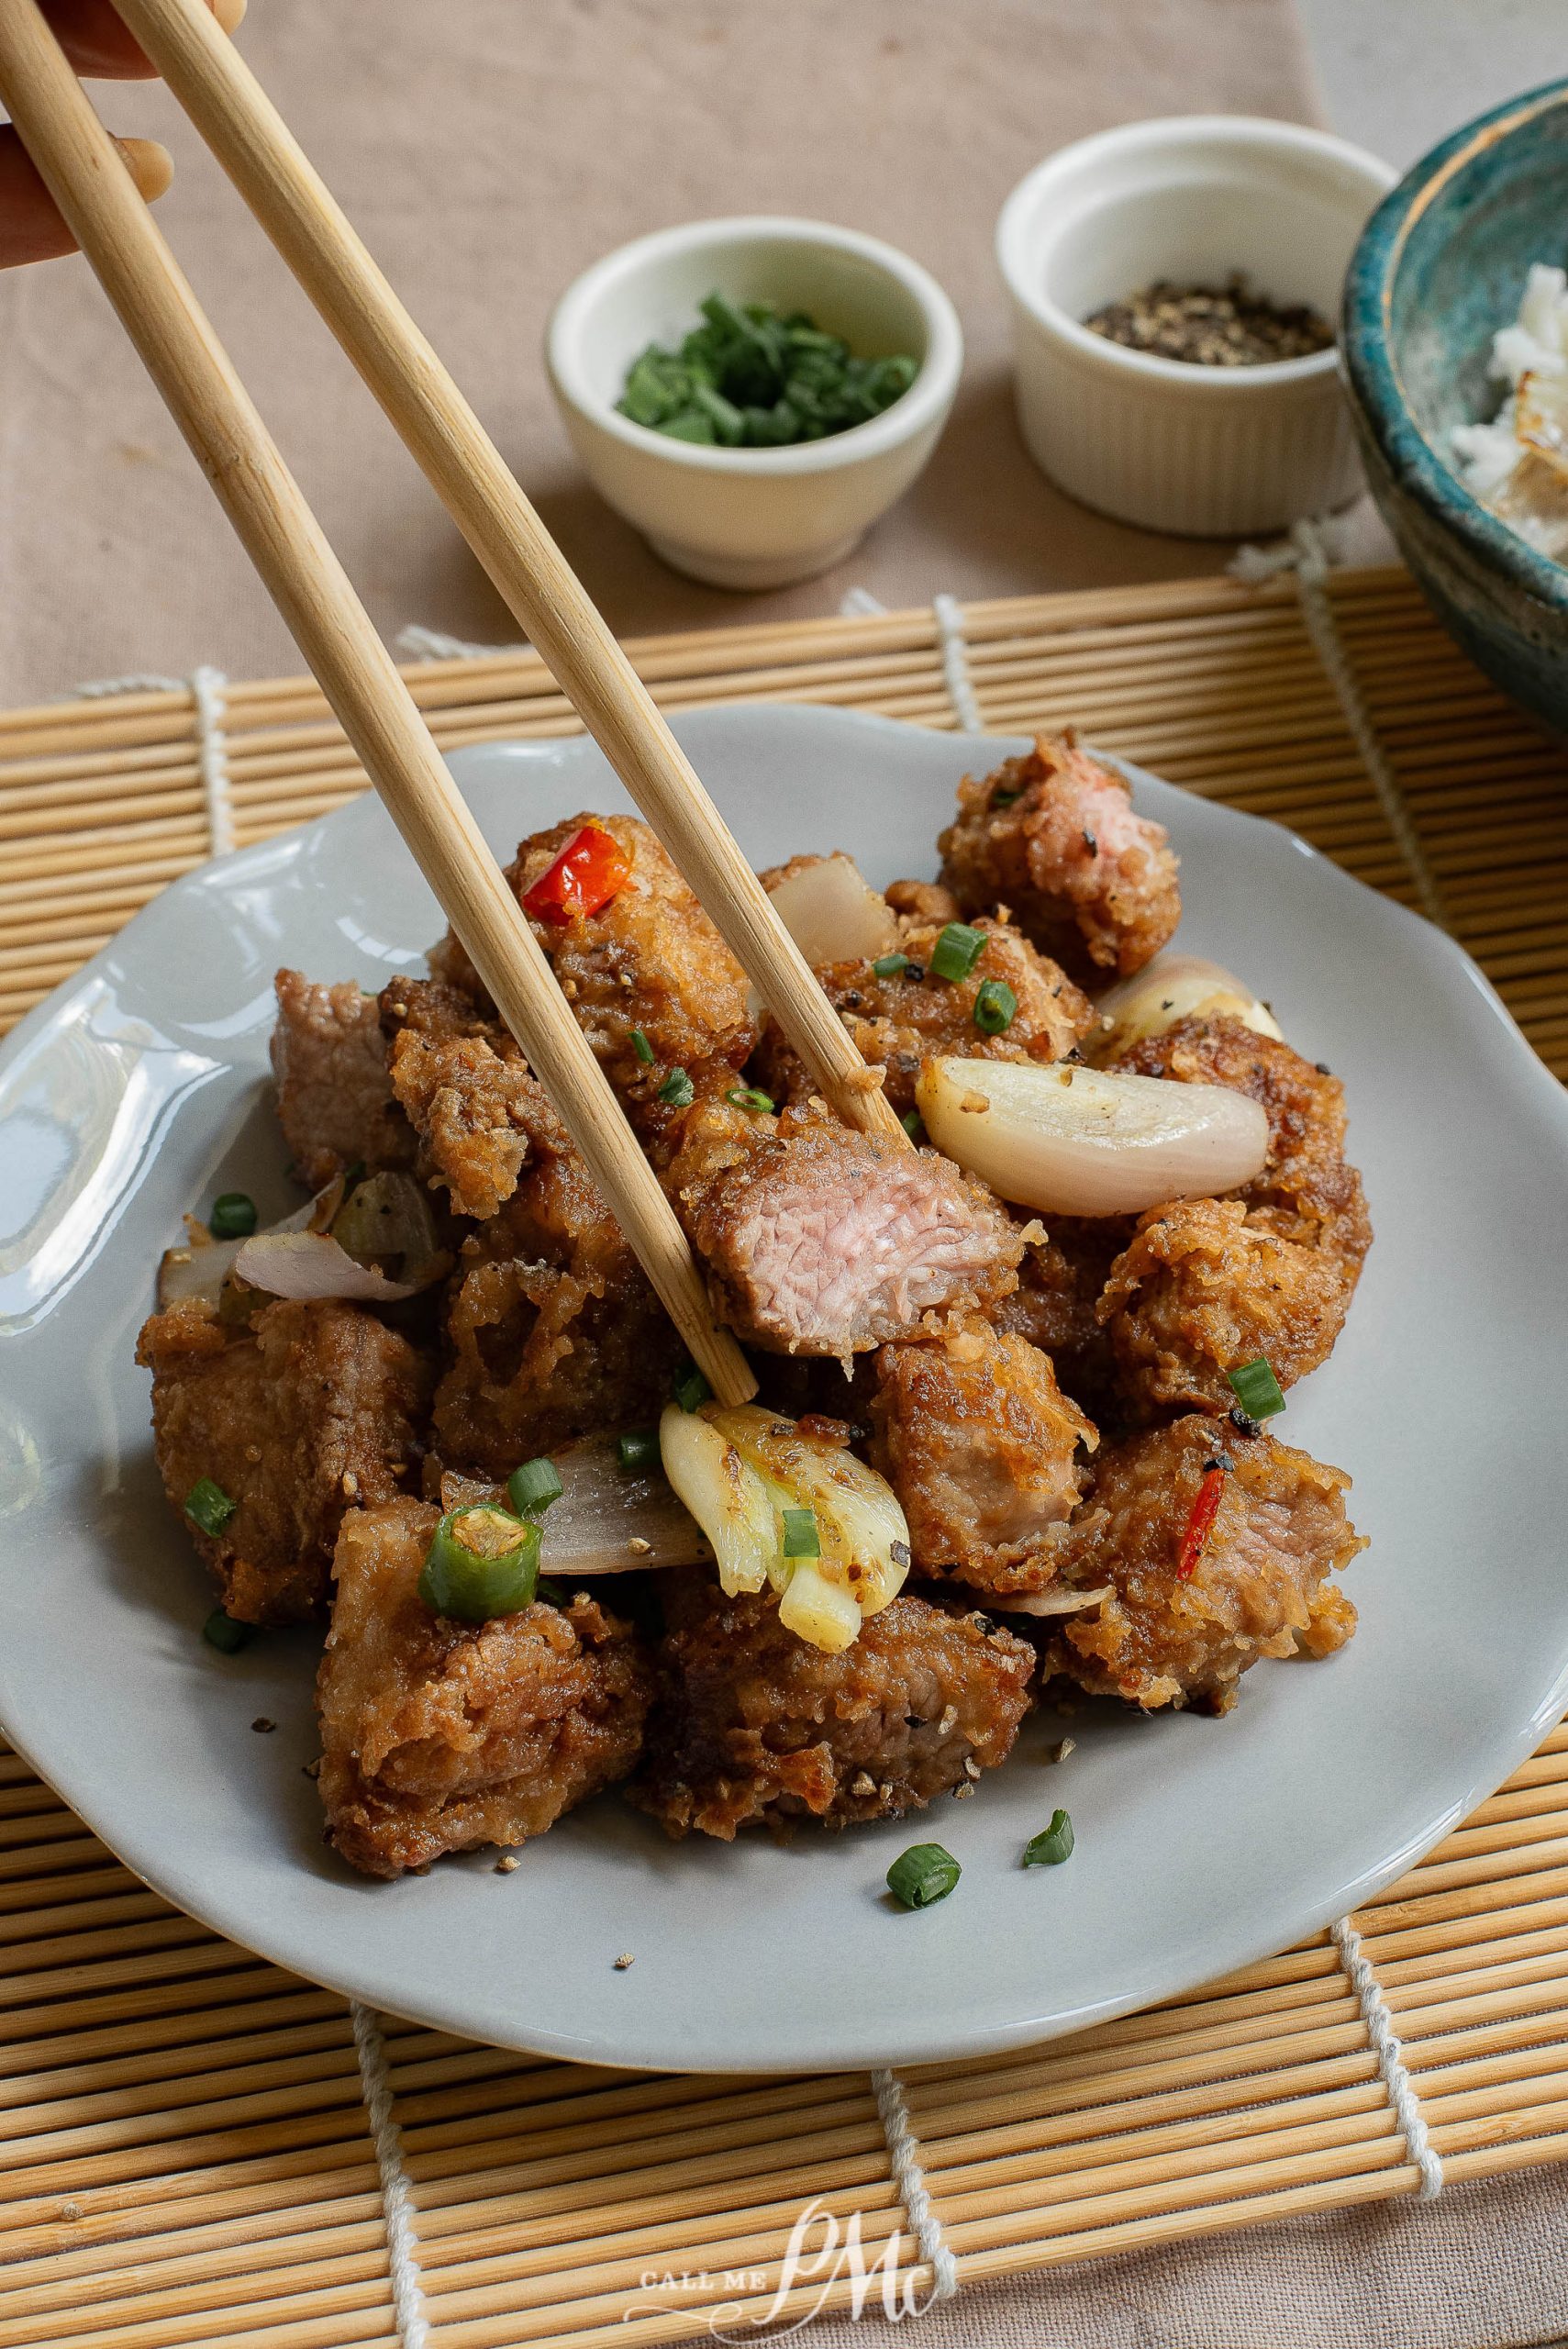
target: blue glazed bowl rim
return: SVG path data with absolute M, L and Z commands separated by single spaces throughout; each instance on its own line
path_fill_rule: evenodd
M 1393 292 L 1409 235 L 1427 208 L 1476 158 L 1542 114 L 1568 104 L 1568 79 L 1561 79 L 1497 106 L 1448 137 L 1416 163 L 1373 213 L 1351 257 L 1345 283 L 1342 324 L 1343 362 L 1350 384 L 1379 451 L 1397 480 L 1439 522 L 1457 530 L 1497 568 L 1541 603 L 1568 617 L 1568 571 L 1532 548 L 1473 495 L 1417 424 L 1392 346 Z

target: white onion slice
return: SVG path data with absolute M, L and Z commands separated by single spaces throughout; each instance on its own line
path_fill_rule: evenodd
M 1086 1059 L 1102 1065 L 1146 1039 L 1166 1032 L 1187 1017 L 1229 1015 L 1256 1032 L 1280 1041 L 1282 1033 L 1271 1012 L 1239 978 L 1222 966 L 1200 957 L 1168 952 L 1157 954 L 1144 969 L 1109 989 L 1095 1004 L 1103 1024 L 1083 1046 Z
M 984 1593 L 979 1602 L 986 1611 L 1014 1613 L 1040 1618 L 1078 1612 L 1101 1602 L 1112 1594 L 1113 1585 L 1105 1585 L 1083 1590 L 1059 1586 L 1043 1592 L 999 1596 Z
M 224 1280 L 246 1242 L 240 1240 L 182 1246 L 166 1251 L 160 1262 L 156 1294 L 160 1310 L 185 1301 L 198 1301 L 217 1307 Z
M 916 1096 L 929 1138 L 939 1149 L 1008 1201 L 1049 1212 L 1085 1216 L 1133 1214 L 1172 1199 L 1221 1195 L 1252 1179 L 1262 1169 L 1268 1151 L 1269 1125 L 1261 1105 L 1245 1096 L 1218 1087 L 1108 1072 L 1062 1063 L 1048 1065 L 940 1058 L 924 1063 Z
M 898 948 L 900 937 L 896 920 L 884 898 L 871 889 L 852 859 L 841 852 L 836 852 L 779 882 L 770 893 L 775 909 L 807 962 L 815 966 L 852 959 L 872 960 Z
M 260 1233 L 243 1241 L 233 1266 L 238 1278 L 270 1295 L 295 1300 L 333 1298 L 376 1303 L 394 1303 L 417 1294 L 421 1283 L 391 1281 L 376 1268 L 361 1264 L 328 1234 L 306 1230 Z

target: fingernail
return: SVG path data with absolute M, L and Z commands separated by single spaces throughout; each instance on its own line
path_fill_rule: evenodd
M 226 34 L 233 35 L 246 14 L 247 0 L 209 0 L 215 17 Z
M 169 152 L 160 142 L 136 138 L 117 139 L 115 142 L 125 161 L 139 192 L 149 204 L 155 201 L 169 188 L 173 173 L 173 161 Z

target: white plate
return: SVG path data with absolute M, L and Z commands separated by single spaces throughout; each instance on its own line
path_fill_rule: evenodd
M 674 1843 L 611 1793 L 567 1820 L 502 1877 L 481 1854 L 387 1887 L 358 1879 L 324 1850 L 313 1784 L 312 1636 L 277 1634 L 227 1660 L 199 1639 L 211 1594 L 156 1479 L 133 1341 L 181 1212 L 228 1186 L 252 1190 L 267 1214 L 292 1202 L 264 1079 L 275 964 L 379 986 L 439 933 L 436 907 L 371 798 L 179 882 L 18 1030 L 0 1058 L 0 1319 L 4 1346 L 0 1720 L 18 1747 L 136 1872 L 182 1907 L 282 1965 L 387 2009 L 477 2038 L 588 2062 L 693 2069 L 789 2070 L 951 2057 L 1028 2043 L 1173 1994 L 1285 1946 L 1396 1877 L 1507 1775 L 1562 1711 L 1568 1675 L 1568 1453 L 1560 1429 L 1568 1303 L 1568 1105 L 1473 966 L 1436 930 L 1350 879 L 1285 832 L 1136 775 L 1138 803 L 1169 825 L 1184 860 L 1184 945 L 1230 963 L 1272 1000 L 1292 1041 L 1344 1074 L 1378 1241 L 1333 1362 L 1291 1399 L 1284 1434 L 1354 1474 L 1353 1515 L 1373 1543 L 1347 1577 L 1362 1629 L 1332 1661 L 1258 1666 L 1227 1720 L 1084 1711 L 1065 1765 L 1042 1765 L 1060 1724 L 1038 1720 L 972 1802 L 840 1835 Z M 1006 748 L 824 710 L 758 707 L 696 714 L 676 729 L 758 864 L 802 849 L 849 849 L 876 882 L 929 871 L 957 778 Z M 571 811 L 626 805 L 593 746 L 582 741 L 467 750 L 452 764 L 496 849 Z M 957 1893 L 926 1913 L 894 1909 L 883 1876 L 900 1848 L 934 1835 L 963 1864 Z M 1063 1803 L 1078 1838 L 1066 1867 L 1023 1871 L 1019 1850 Z

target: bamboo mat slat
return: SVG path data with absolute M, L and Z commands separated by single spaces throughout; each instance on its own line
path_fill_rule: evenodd
M 0 2340 L 10 2349 L 400 2349 L 382 2172 L 349 2008 L 183 1919 L 133 1877 L 0 1745 Z M 1357 875 L 1409 904 L 1436 903 L 1557 1074 L 1568 1069 L 1568 758 L 1505 703 L 1445 639 L 1400 571 L 1334 576 L 1323 592 L 1385 771 L 1380 796 L 1306 623 L 1295 583 L 1197 582 L 975 604 L 961 613 L 966 673 L 988 731 L 1069 725 L 1198 793 L 1289 824 Z M 635 2349 L 701 2336 L 721 2305 L 733 2332 L 762 2314 L 884 2303 L 882 2275 L 779 2286 L 791 2229 L 813 2203 L 858 2238 L 864 2270 L 900 2235 L 899 2288 L 923 2299 L 931 2277 L 908 2237 L 872 2081 L 863 2076 L 759 2081 L 618 2075 L 507 2054 L 384 2019 L 381 2038 L 432 2349 Z M 1034 2051 L 901 2076 L 936 2210 L 969 2281 L 1414 2193 L 1418 2184 L 1339 1954 L 1326 1935 L 1161 2007 Z M 1356 1920 L 1450 2180 L 1568 2159 L 1568 1729 L 1559 1729 L 1492 1800 Z M 186 689 L 109 694 L 0 715 L 0 1029 L 11 1024 L 212 845 L 192 696 Z M 921 611 L 645 639 L 629 650 L 666 709 L 762 697 L 875 710 L 950 730 L 958 723 L 936 618 Z M 225 745 L 239 845 L 330 809 L 364 781 L 309 680 L 229 685 Z M 406 670 L 441 745 L 573 732 L 573 717 L 530 651 L 410 665 Z

